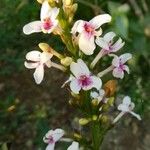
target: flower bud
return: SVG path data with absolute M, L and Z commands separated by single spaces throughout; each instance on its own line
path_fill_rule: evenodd
M 37 0 L 38 3 L 42 4 L 45 0 Z
M 109 119 L 108 116 L 104 115 L 100 116 L 100 121 L 103 123 L 108 123 Z
M 93 121 L 95 121 L 99 118 L 95 115 L 93 115 L 92 118 Z
M 86 118 L 83 118 L 79 119 L 79 124 L 83 126 L 89 123 L 90 121 L 91 120 Z
M 80 134 L 76 133 L 74 133 L 74 137 L 79 140 L 83 138 L 82 137 Z
M 99 103 L 97 99 L 93 99 L 91 102 L 93 106 L 98 106 Z
M 111 106 L 115 105 L 114 104 L 114 99 L 115 101 L 114 97 L 111 97 L 109 98 L 107 103 Z
M 73 0 L 63 0 L 63 4 L 66 6 L 69 6 L 73 4 Z
M 67 67 L 67 66 L 71 66 L 70 65 L 73 61 L 74 60 L 70 57 L 66 57 L 62 59 L 61 60 L 61 64 Z
M 52 54 L 60 59 L 64 58 L 63 57 L 63 56 L 50 47 L 47 43 L 39 43 L 39 47 L 43 52 L 47 52 Z

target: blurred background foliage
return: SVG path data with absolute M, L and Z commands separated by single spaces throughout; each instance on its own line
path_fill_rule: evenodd
M 32 71 L 31 73 L 25 69 L 23 64 L 26 53 L 31 50 L 36 49 L 39 42 L 48 42 L 53 47 L 60 51 L 63 49 L 64 45 L 60 43 L 60 39 L 57 37 L 40 33 L 27 36 L 23 35 L 22 28 L 26 23 L 39 18 L 40 5 L 34 0 L 0 0 L 0 50 L 1 53 L 0 58 L 0 133 L 0 149 L 5 150 L 9 149 L 16 150 L 36 149 L 40 150 L 45 146 L 42 141 L 42 137 L 49 128 L 55 126 L 60 126 L 63 124 L 67 126 L 70 125 L 70 118 L 72 114 L 67 112 L 72 112 L 66 103 L 68 97 L 63 93 L 67 91 L 62 90 L 58 95 L 57 91 L 61 89 L 59 88 L 65 79 L 63 75 L 56 76 L 59 72 L 53 70 L 46 73 L 46 80 L 39 86 L 35 85 L 32 77 Z M 142 115 L 142 118 L 149 118 L 147 113 L 150 109 L 149 93 L 150 87 L 150 35 L 150 0 L 139 0 L 141 1 L 132 0 L 76 0 L 79 4 L 79 8 L 76 14 L 75 19 L 81 18 L 85 20 L 90 20 L 95 15 L 102 13 L 111 13 L 113 20 L 109 25 L 105 26 L 106 28 L 105 32 L 113 30 L 114 31 L 125 40 L 126 44 L 124 49 L 119 53 L 128 52 L 133 53 L 133 59 L 129 63 L 131 70 L 131 74 L 125 76 L 124 80 L 119 80 L 118 95 L 130 95 L 136 104 L 136 111 Z M 109 59 L 105 58 L 99 65 L 106 66 Z M 149 150 L 144 147 L 142 150 Z M 63 104 L 64 108 L 61 107 Z

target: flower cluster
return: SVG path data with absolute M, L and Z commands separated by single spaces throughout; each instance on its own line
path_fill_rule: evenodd
M 72 143 L 67 150 L 79 150 L 79 144 L 81 144 L 80 148 L 83 147 L 89 148 L 97 150 L 99 148 L 105 133 L 124 115 L 128 112 L 138 119 L 141 120 L 140 116 L 133 112 L 134 104 L 129 96 L 124 97 L 122 103 L 118 107 L 118 111 L 121 111 L 116 118 L 112 119 L 111 113 L 109 115 L 109 110 L 113 105 L 115 101 L 114 94 L 116 90 L 116 81 L 113 79 L 104 84 L 102 79 L 107 73 L 112 72 L 112 78 L 116 78 L 123 79 L 126 71 L 129 75 L 129 66 L 125 63 L 132 58 L 132 54 L 126 53 L 119 56 L 116 53 L 124 46 L 125 42 L 120 38 L 115 42 L 114 37 L 117 35 L 112 31 L 102 35 L 103 34 L 101 26 L 111 21 L 111 16 L 108 14 L 102 14 L 95 17 L 89 21 L 79 20 L 73 24 L 73 18 L 78 5 L 72 1 L 74 0 L 38 0 L 38 2 L 42 4 L 40 16 L 40 20 L 31 22 L 27 24 L 23 27 L 23 32 L 28 35 L 33 33 L 42 32 L 45 34 L 51 34 L 59 35 L 63 42 L 66 46 L 68 53 L 65 51 L 60 54 L 46 43 L 40 43 L 39 48 L 43 51 L 34 50 L 26 54 L 26 60 L 24 64 L 27 69 L 35 69 L 33 76 L 37 84 L 40 84 L 44 78 L 44 69 L 53 67 L 69 74 L 68 79 L 63 85 L 62 88 L 69 85 L 72 98 L 69 102 L 72 106 L 79 108 L 83 112 L 84 118 L 79 119 L 78 123 L 83 126 L 87 125 L 91 126 L 91 132 L 93 139 L 89 139 L 89 136 L 74 133 L 67 137 L 67 135 L 63 129 L 50 130 L 43 138 L 44 142 L 48 144 L 45 150 L 53 150 L 56 142 L 60 141 L 67 142 L 72 142 Z M 111 60 L 111 65 L 102 71 L 94 70 L 100 59 L 106 56 Z M 52 59 L 58 59 L 56 64 Z M 91 63 L 90 61 L 93 56 L 95 57 Z

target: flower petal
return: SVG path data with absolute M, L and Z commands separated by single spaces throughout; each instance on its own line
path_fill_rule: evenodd
M 122 55 L 119 57 L 121 60 L 122 65 L 123 64 L 127 62 L 128 60 L 132 58 L 132 54 L 128 53 L 126 53 Z
M 34 21 L 32 22 L 31 22 L 27 24 L 23 27 L 23 30 L 24 34 L 28 35 L 34 33 L 43 31 L 41 29 L 42 24 L 41 21 Z
M 79 150 L 79 143 L 77 142 L 72 142 L 72 143 L 68 148 L 67 150 Z
M 44 1 L 42 4 L 40 16 L 42 22 L 45 18 L 49 17 L 49 14 L 52 8 L 50 6 L 48 2 L 49 1 Z
M 139 115 L 132 111 L 128 112 L 131 114 L 139 120 L 142 120 L 140 116 L 141 115 Z
M 103 38 L 107 43 L 111 42 L 116 35 L 114 32 L 109 32 L 105 34 Z
M 113 76 L 117 78 L 123 79 L 124 75 L 124 71 L 119 68 L 115 68 L 114 70 L 113 68 Z
M 129 74 L 130 73 L 129 68 L 127 65 L 125 65 L 123 66 L 125 71 Z
M 56 143 L 51 143 L 53 144 L 48 144 L 48 147 L 47 145 L 46 150 L 54 150 L 55 144 Z
M 120 37 L 112 47 L 112 52 L 116 52 L 124 46 L 125 42 L 122 42 L 122 39 Z
M 84 29 L 84 25 L 85 21 L 81 20 L 79 20 L 75 22 L 71 30 L 72 35 L 73 34 L 76 34 L 78 32 L 79 33 L 83 32 Z
M 89 69 L 88 68 L 84 62 L 82 61 L 84 60 L 78 59 L 77 63 L 73 62 L 71 63 L 70 68 L 70 69 L 74 76 L 78 78 L 80 75 L 89 75 L 90 73 Z
M 99 15 L 95 17 L 91 20 L 89 21 L 95 28 L 96 29 L 97 29 L 103 24 L 107 23 L 111 21 L 111 16 L 108 14 L 101 14 L 103 15 Z
M 82 52 L 87 55 L 92 55 L 93 54 L 96 47 L 95 43 L 94 42 L 94 35 L 88 35 L 88 34 L 84 32 L 80 34 L 79 41 L 79 47 Z
M 60 9 L 56 7 L 52 8 L 50 12 L 51 18 L 53 20 L 55 20 L 59 13 L 59 11 Z
M 36 61 L 40 61 L 41 53 L 42 52 L 34 50 L 32 51 L 31 51 L 26 54 L 26 58 L 27 60 Z
M 99 95 L 99 93 L 95 91 L 92 92 L 91 90 L 90 96 L 93 98 L 97 98 Z
M 113 54 L 108 55 L 111 56 L 113 56 L 114 57 L 112 61 L 112 65 L 116 67 L 119 67 L 120 61 L 118 56 Z
M 65 133 L 64 130 L 60 129 L 55 129 L 52 136 L 55 142 L 56 142 L 63 136 L 64 136 Z
M 105 50 L 109 50 L 109 46 L 108 43 L 103 39 L 105 38 L 97 37 L 95 41 L 98 46 L 99 46 Z
M 118 106 L 118 110 L 125 112 L 129 112 L 129 107 L 127 105 L 121 104 Z
M 102 85 L 102 81 L 99 77 L 95 76 L 91 76 L 92 84 L 93 82 L 92 87 L 93 87 L 97 89 L 98 91 L 100 89 Z
M 78 94 L 79 94 L 80 89 L 81 91 L 81 86 L 79 84 L 77 79 L 75 79 L 71 81 L 70 84 L 70 88 L 73 93 Z
M 123 99 L 123 104 L 129 106 L 131 103 L 131 98 L 129 96 L 125 96 Z
M 29 63 L 25 61 L 24 63 L 25 67 L 29 69 L 33 69 L 37 67 L 38 65 L 38 63 Z
M 44 75 L 44 67 L 45 66 L 41 65 L 37 67 L 33 75 L 36 83 L 39 84 L 42 82 Z
M 45 63 L 50 60 L 53 56 L 53 54 L 45 52 L 43 52 L 42 54 L 41 52 L 41 57 L 39 58 L 41 58 L 40 62 L 43 63 Z

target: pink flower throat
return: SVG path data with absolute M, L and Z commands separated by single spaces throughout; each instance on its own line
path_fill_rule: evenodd
M 80 86 L 83 87 L 90 86 L 88 85 L 92 84 L 92 80 L 91 80 L 90 76 L 83 75 L 82 74 L 78 80 Z
M 49 144 L 53 144 L 55 142 L 52 136 L 49 136 L 48 138 L 48 142 Z
M 92 28 L 92 25 L 88 23 L 85 23 L 84 26 L 85 31 L 90 34 L 93 34 L 95 30 L 93 26 Z
M 46 30 L 52 29 L 50 28 L 54 25 L 53 24 L 50 18 L 45 18 L 43 24 L 43 28 Z

